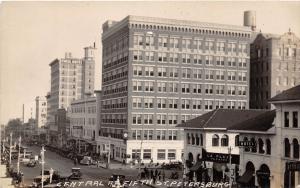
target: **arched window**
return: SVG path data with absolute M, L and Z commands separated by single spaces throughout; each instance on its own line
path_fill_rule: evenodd
M 259 153 L 263 154 L 264 153 L 264 149 L 263 146 L 264 148 L 264 143 L 262 139 L 260 137 L 258 140 L 259 149 Z
M 239 135 L 236 135 L 235 138 L 235 146 L 239 146 Z
M 290 143 L 288 138 L 285 138 L 284 141 L 284 147 L 285 157 L 290 157 Z
M 251 146 L 251 151 L 254 153 L 258 152 L 257 151 L 257 145 L 256 145 L 252 147 Z M 254 138 L 250 138 L 252 139 L 250 141 L 255 143 L 256 142 Z
M 187 144 L 190 144 L 190 135 L 191 134 L 187 133 Z
M 250 148 L 249 147 L 245 147 L 244 150 L 245 152 L 249 152 L 250 150 Z M 243 141 L 248 141 L 248 138 L 246 137 L 244 137 Z
M 271 155 L 271 141 L 268 139 L 266 139 L 266 154 Z
M 196 134 L 196 145 L 199 146 L 200 145 L 199 142 L 199 136 L 200 135 Z
M 200 145 L 203 146 L 203 136 L 204 135 L 200 134 Z
M 297 158 L 298 160 L 299 156 L 299 144 L 297 139 L 293 139 L 293 158 Z
M 219 146 L 219 136 L 215 134 L 214 136 L 213 134 L 212 141 L 212 146 Z
M 191 134 L 192 140 L 192 145 L 195 145 L 195 139 L 194 134 Z
M 228 139 L 228 135 L 223 135 L 221 139 L 221 146 L 228 146 L 228 141 L 229 143 Z

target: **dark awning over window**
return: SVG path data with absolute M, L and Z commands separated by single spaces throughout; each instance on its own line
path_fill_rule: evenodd
M 250 170 L 246 171 L 241 177 L 239 177 L 237 181 L 241 183 L 248 183 L 250 181 L 253 176 L 254 172 Z
M 198 171 L 201 167 L 202 162 L 197 162 L 195 165 L 190 168 L 190 171 Z

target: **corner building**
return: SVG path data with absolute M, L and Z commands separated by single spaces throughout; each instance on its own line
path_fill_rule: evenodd
M 101 151 L 111 150 L 111 158 L 122 160 L 126 156 L 128 162 L 139 157 L 147 164 L 152 158 L 154 162 L 164 162 L 181 160 L 183 145 L 182 131 L 174 126 L 178 124 L 217 108 L 241 109 L 248 109 L 249 89 L 249 46 L 252 34 L 251 27 L 236 26 L 189 21 L 184 21 L 169 19 L 133 16 L 128 16 L 120 21 L 108 21 L 103 24 L 102 42 L 103 46 L 102 83 L 103 96 L 101 106 L 100 138 L 104 142 Z

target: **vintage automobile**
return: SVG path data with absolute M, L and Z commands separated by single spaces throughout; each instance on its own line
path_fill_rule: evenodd
M 33 179 L 33 181 L 29 187 L 32 188 L 36 188 L 41 187 L 42 181 L 42 176 L 40 175 L 36 177 Z M 44 182 L 43 185 L 47 185 L 49 183 L 49 179 L 44 177 L 43 182 Z
M 114 182 L 113 184 L 109 184 L 109 188 L 110 187 L 114 188 L 118 186 L 116 184 L 118 177 L 119 179 L 120 187 L 124 188 L 123 184 L 125 180 L 125 175 L 121 174 L 112 174 L 112 175 L 109 179 L 109 181 Z
M 26 165 L 28 167 L 35 167 L 36 166 L 38 162 L 34 160 L 30 160 Z
M 80 164 L 85 165 L 89 165 L 93 164 L 93 162 L 92 158 L 88 156 L 84 156 L 82 160 L 80 160 Z
M 75 167 L 71 169 L 72 174 L 71 175 L 69 178 L 70 179 L 79 179 L 77 180 L 81 179 L 82 174 L 80 168 L 75 168 Z

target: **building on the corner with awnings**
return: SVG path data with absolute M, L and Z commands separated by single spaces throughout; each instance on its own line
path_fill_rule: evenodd
M 239 131 L 234 131 L 244 124 L 252 121 L 257 122 L 248 129 L 255 129 L 254 125 L 258 127 L 258 129 L 264 131 L 268 130 L 269 124 L 272 124 L 276 112 L 268 110 L 248 110 L 226 109 L 218 109 L 188 121 L 177 126 L 184 129 L 184 146 L 185 150 L 184 152 L 186 167 L 186 172 L 189 179 L 199 181 L 212 181 L 216 182 L 223 181 L 229 181 L 229 177 L 232 177 L 232 181 L 236 182 L 238 178 L 239 166 L 241 158 L 240 153 L 241 149 L 240 144 Z M 261 126 L 260 125 L 261 118 L 266 120 L 267 127 Z

